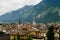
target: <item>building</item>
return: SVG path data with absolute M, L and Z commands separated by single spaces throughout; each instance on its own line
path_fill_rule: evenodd
M 2 24 L 0 24 L 0 31 L 2 31 Z

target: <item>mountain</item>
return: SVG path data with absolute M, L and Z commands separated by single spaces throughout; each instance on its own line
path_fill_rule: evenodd
M 18 22 L 19 18 L 22 23 L 32 22 L 33 20 L 37 23 L 48 23 L 53 22 L 60 21 L 60 0 L 44 0 L 42 1 L 36 5 L 32 6 L 33 5 L 29 6 L 27 5 L 22 8 L 15 11 L 9 12 L 1 16 L 0 17 L 0 21 L 5 22 Z
M 36 5 L 35 5 L 33 9 L 30 10 L 33 10 L 28 13 L 31 15 L 27 16 L 26 20 L 28 21 L 28 19 L 31 23 L 32 21 L 33 20 L 38 23 L 48 23 L 53 22 L 60 21 L 60 0 L 43 0 L 43 1 Z
M 8 23 L 12 22 L 10 23 L 18 22 L 20 19 L 21 17 L 21 20 L 23 16 L 21 15 L 25 14 L 26 15 L 25 13 L 33 8 L 33 5 L 29 5 L 31 6 L 27 5 L 25 6 L 24 7 L 14 11 L 10 12 L 7 13 L 1 16 L 0 17 L 0 22 L 10 22 Z M 22 19 L 22 21 L 23 21 L 23 20 Z

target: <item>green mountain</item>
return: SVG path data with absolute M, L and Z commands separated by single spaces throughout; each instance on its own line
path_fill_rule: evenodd
M 26 18 L 27 22 L 29 20 L 31 23 L 33 19 L 34 20 L 36 21 L 34 22 L 41 23 L 48 23 L 53 22 L 60 21 L 60 0 L 43 0 L 42 2 L 36 5 L 35 5 L 33 9 L 30 10 L 33 10 L 28 13 L 31 15 L 27 16 L 27 20 Z
M 24 18 L 22 18 L 24 14 L 25 15 L 27 16 L 27 14 L 25 14 L 33 8 L 33 5 L 28 6 L 27 4 L 25 7 L 24 5 L 24 7 L 17 10 L 12 11 L 5 14 L 1 16 L 0 17 L 0 22 L 4 22 L 13 23 L 18 22 L 21 18 L 21 22 L 25 21 L 24 20 Z M 24 15 L 24 17 L 25 17 L 25 16 Z
M 60 0 L 44 0 L 39 3 L 40 4 L 35 5 L 31 6 L 33 5 L 29 6 L 26 6 L 22 8 L 15 11 L 10 12 L 7 14 L 1 16 L 0 19 L 1 22 L 18 22 L 19 18 L 21 22 L 24 23 L 31 22 L 31 24 L 33 20 L 37 23 L 47 23 L 60 21 Z

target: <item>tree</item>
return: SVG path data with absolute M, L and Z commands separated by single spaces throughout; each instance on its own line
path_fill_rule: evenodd
M 52 26 L 51 25 L 48 29 L 47 36 L 47 40 L 54 40 L 54 27 Z
M 59 29 L 59 40 L 60 40 L 60 27 Z
M 19 33 L 17 33 L 17 40 L 21 40 Z
M 30 34 L 27 39 L 28 40 L 32 40 L 32 38 Z
M 16 35 L 14 35 L 14 40 L 16 40 Z
M 0 31 L 0 34 L 6 34 L 4 32 Z

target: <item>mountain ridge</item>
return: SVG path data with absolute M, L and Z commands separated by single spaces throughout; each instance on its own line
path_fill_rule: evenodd
M 20 17 L 20 19 L 22 23 L 27 23 L 27 22 L 31 22 L 32 23 L 32 21 L 35 21 L 36 23 L 51 23 L 52 22 L 60 21 L 60 4 L 59 3 L 60 3 L 60 0 L 57 1 L 57 0 L 44 0 L 39 3 L 39 4 L 33 6 L 32 7 L 30 6 L 28 8 L 26 7 L 26 8 L 22 8 L 23 10 L 18 10 L 17 13 L 16 12 L 15 10 L 12 14 L 16 13 L 16 17 L 18 16 L 18 18 L 15 18 L 15 19 L 14 18 L 12 22 L 16 20 L 17 21 L 19 20 L 19 17 Z M 22 12 L 20 15 L 19 12 Z M 28 10 L 28 9 L 30 9 Z M 10 20 L 12 20 L 10 19 Z M 17 14 L 18 14 L 18 15 Z M 19 15 L 19 16 L 18 15 Z M 12 16 L 11 17 L 12 17 Z M 0 17 L 1 18 L 1 17 Z M 3 18 L 4 18 L 4 17 Z M 18 19 L 18 20 L 17 19 Z

